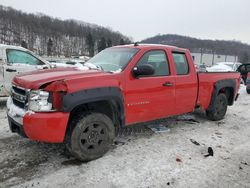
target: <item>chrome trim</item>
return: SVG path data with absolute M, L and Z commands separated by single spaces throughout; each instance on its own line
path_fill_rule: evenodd
M 12 87 L 17 87 L 15 88 L 21 89 L 26 91 L 28 89 L 18 86 L 17 86 L 13 84 L 12 83 Z
M 12 84 L 11 91 L 11 98 L 23 104 L 24 105 L 24 109 L 26 109 L 28 105 L 29 101 L 29 97 L 31 89 L 26 89 L 22 87 L 14 85 L 15 84 Z M 20 90 L 23 92 L 21 93 L 15 90 L 15 88 Z
M 23 95 L 14 91 L 10 92 L 12 93 L 12 98 L 13 98 L 18 101 L 25 104 L 25 103 L 27 99 L 27 95 Z M 23 100 L 21 99 L 19 98 L 23 98 Z M 16 97 L 17 96 L 19 97 Z

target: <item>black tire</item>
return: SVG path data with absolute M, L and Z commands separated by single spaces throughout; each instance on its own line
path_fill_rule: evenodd
M 214 106 L 212 110 L 208 110 L 207 109 L 206 114 L 208 118 L 209 119 L 213 121 L 217 121 L 223 119 L 225 115 L 227 110 L 228 102 L 226 95 L 223 93 L 219 93 L 221 94 L 218 94 L 215 100 L 215 102 Z
M 96 159 L 102 157 L 110 148 L 112 144 L 115 137 L 115 128 L 113 123 L 109 117 L 103 114 L 99 113 L 86 113 L 79 116 L 73 121 L 72 121 L 70 125 L 72 130 L 69 130 L 68 137 L 66 140 L 66 144 L 67 148 L 73 156 L 82 161 L 88 161 Z
M 247 88 L 246 90 L 249 95 L 250 93 L 250 89 Z

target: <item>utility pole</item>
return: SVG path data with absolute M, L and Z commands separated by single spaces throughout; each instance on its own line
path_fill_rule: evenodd
M 212 67 L 214 64 L 214 57 L 215 53 L 213 49 L 212 51 L 212 55 L 213 53 L 212 60 Z
M 203 49 L 202 48 L 200 49 L 201 51 L 200 64 L 202 64 L 203 56 Z

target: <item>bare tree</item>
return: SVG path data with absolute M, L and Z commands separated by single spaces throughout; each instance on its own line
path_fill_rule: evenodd
M 52 18 L 43 14 L 27 14 L 9 7 L 0 6 L 0 43 L 16 45 L 22 45 L 30 49 L 35 51 L 41 55 L 65 55 L 69 56 L 74 55 L 84 55 L 88 54 L 92 56 L 98 51 L 98 41 L 102 41 L 102 48 L 104 48 L 104 44 L 103 39 L 105 39 L 106 46 L 117 45 L 119 44 L 121 39 L 129 39 L 121 34 L 113 31 L 109 28 L 102 27 L 92 24 L 71 20 L 61 20 L 56 18 Z M 113 39 L 111 40 L 107 42 L 106 39 Z

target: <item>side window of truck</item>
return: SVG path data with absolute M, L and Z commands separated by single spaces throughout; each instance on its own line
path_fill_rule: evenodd
M 7 50 L 7 58 L 8 64 L 18 64 L 35 65 L 41 65 L 43 64 L 40 60 L 28 53 L 18 50 L 14 50 L 10 49 L 12 50 Z
M 166 76 L 170 74 L 168 62 L 166 55 L 166 53 L 162 50 L 151 50 L 153 51 L 146 52 L 142 57 L 137 64 L 138 67 L 138 65 L 149 64 L 153 66 L 155 70 L 155 72 L 153 76 Z
M 189 72 L 189 67 L 186 57 L 185 53 L 175 52 L 172 53 L 173 56 L 176 69 L 176 74 L 179 75 L 187 75 Z

